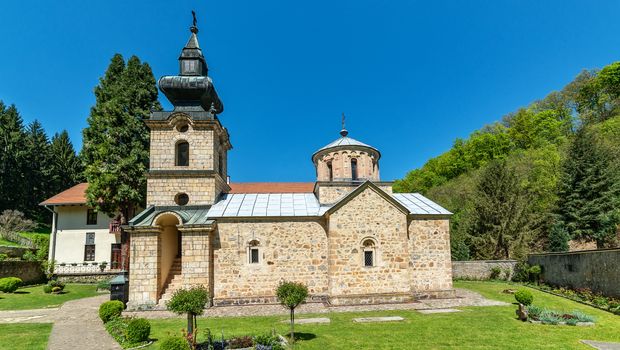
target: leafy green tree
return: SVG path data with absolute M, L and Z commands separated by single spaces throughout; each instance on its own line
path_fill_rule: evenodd
M 536 113 L 529 109 L 521 109 L 509 120 L 509 134 L 512 141 L 517 148 L 525 149 L 541 147 L 547 144 L 557 144 L 561 143 L 568 128 L 566 125 L 567 121 L 561 119 L 564 117 L 553 110 L 545 110 Z
M 187 314 L 187 333 L 192 335 L 192 340 L 195 341 L 196 337 L 197 315 L 202 315 L 209 299 L 209 292 L 203 287 L 193 287 L 189 289 L 180 289 L 174 292 L 173 296 L 166 304 L 167 309 L 177 314 Z
M 56 133 L 52 138 L 50 146 L 50 162 L 51 190 L 52 194 L 60 192 L 82 181 L 82 164 L 76 153 L 72 143 L 66 130 L 64 130 L 60 133 Z
M 568 152 L 567 158 L 563 165 L 563 170 L 559 193 L 558 211 L 559 221 L 566 229 L 572 238 L 589 241 L 596 241 L 598 247 L 603 247 L 613 242 L 620 219 L 620 179 L 617 167 L 612 161 L 612 156 L 608 149 L 586 128 L 582 127 L 578 131 Z
M 540 228 L 540 218 L 531 209 L 531 196 L 520 185 L 514 170 L 509 168 L 505 159 L 491 162 L 482 173 L 474 196 L 469 229 L 470 245 L 473 255 L 477 259 L 505 259 L 523 256 L 532 238 Z
M 293 344 L 295 340 L 294 335 L 294 311 L 296 307 L 305 301 L 308 295 L 308 290 L 307 286 L 302 283 L 298 282 L 294 282 L 282 281 L 278 286 L 276 290 L 276 295 L 281 304 L 289 309 L 290 313 L 290 325 L 291 329 L 290 336 L 291 341 Z
M 87 128 L 83 131 L 84 145 L 81 155 L 85 166 L 85 177 L 89 185 L 87 192 L 87 200 L 89 205 L 110 215 L 120 211 L 122 223 L 126 223 L 130 214 L 136 207 L 144 205 L 146 194 L 146 172 L 148 168 L 149 132 L 143 121 L 149 114 L 150 110 L 160 110 L 161 107 L 157 99 L 157 89 L 151 69 L 147 63 L 142 63 L 133 55 L 126 64 L 120 54 L 115 54 L 103 78 L 95 89 L 96 103 L 91 109 Z

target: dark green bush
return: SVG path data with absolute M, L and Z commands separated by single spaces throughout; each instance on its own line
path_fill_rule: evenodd
M 8 259 L 8 255 L 3 253 L 1 254 L 0 255 L 0 262 L 3 261 L 7 260 Z
M 259 345 L 267 346 L 272 348 L 272 350 L 281 350 L 285 348 L 281 345 L 278 337 L 274 335 L 268 334 L 264 334 L 266 335 L 261 335 L 255 336 L 254 340 L 257 349 L 261 346 Z
M 59 287 L 52 287 L 52 293 L 53 293 L 57 294 L 61 292 L 63 290 Z
M 1 278 L 0 281 L 0 292 L 8 293 L 12 293 L 16 291 L 22 284 L 22 280 L 20 278 L 14 277 L 7 277 L 5 278 Z
M 518 290 L 515 294 L 515 298 L 520 304 L 527 305 L 531 305 L 533 301 L 533 296 L 531 292 L 527 290 Z
M 126 337 L 128 342 L 136 343 L 146 341 L 149 339 L 151 328 L 149 321 L 143 318 L 135 318 L 137 319 L 132 319 L 128 322 L 127 326 L 127 330 Z
M 494 267 L 492 267 L 490 271 L 490 279 L 498 279 L 501 273 L 501 268 L 500 268 L 496 266 Z
M 120 317 L 124 308 L 124 305 L 122 301 L 114 300 L 112 301 L 108 301 L 100 305 L 99 310 L 99 316 L 104 323 L 106 323 L 113 319 L 113 318 Z
M 530 267 L 528 263 L 523 261 L 519 261 L 515 266 L 514 273 L 512 279 L 512 281 L 517 282 L 525 282 L 529 281 L 529 269 Z
M 50 285 L 47 285 L 43 286 L 43 289 L 44 293 L 48 294 L 52 292 L 52 287 Z
M 38 260 L 37 257 L 32 251 L 28 250 L 24 252 L 22 256 L 22 260 L 27 261 L 36 261 Z
M 111 288 L 110 280 L 104 280 L 97 283 L 97 289 L 100 290 L 108 290 L 108 292 Z
M 190 350 L 189 344 L 188 343 L 184 338 L 180 337 L 171 337 L 164 339 L 160 345 L 159 349 L 162 350 Z
M 61 291 L 64 290 L 65 286 L 66 285 L 62 282 L 58 280 L 50 280 L 48 283 L 48 285 L 52 288 L 56 287 L 60 288 Z

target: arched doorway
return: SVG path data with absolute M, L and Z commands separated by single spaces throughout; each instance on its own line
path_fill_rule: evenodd
M 180 216 L 172 212 L 167 212 L 159 215 L 155 218 L 154 223 L 160 230 L 159 236 L 160 251 L 159 249 L 160 269 L 160 285 L 158 286 L 161 294 L 165 294 L 167 287 L 176 276 L 181 274 L 181 260 L 182 238 L 181 233 L 177 227 L 182 223 Z

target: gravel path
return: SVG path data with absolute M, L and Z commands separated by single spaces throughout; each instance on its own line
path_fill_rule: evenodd
M 47 349 L 54 350 L 92 349 L 103 350 L 120 350 L 121 348 L 107 332 L 98 316 L 99 305 L 109 299 L 109 294 L 70 301 L 63 304 L 60 308 L 10 311 L 0 311 L 0 323 L 54 323 L 48 342 Z
M 472 306 L 501 306 L 510 304 L 498 301 L 486 299 L 479 294 L 468 290 L 460 289 L 456 289 L 456 298 L 444 299 L 434 299 L 422 300 L 410 303 L 365 305 L 335 306 L 330 306 L 320 303 L 309 303 L 301 305 L 296 311 L 296 314 L 309 314 L 313 313 L 317 314 L 335 312 L 355 312 L 372 311 L 395 310 L 411 310 L 434 309 L 450 308 Z M 261 305 L 223 306 L 206 309 L 205 317 L 236 317 L 257 316 L 288 315 L 288 310 L 277 304 Z M 124 312 L 124 315 L 129 316 L 142 317 L 151 319 L 177 317 L 176 315 L 168 311 L 137 311 L 135 312 Z

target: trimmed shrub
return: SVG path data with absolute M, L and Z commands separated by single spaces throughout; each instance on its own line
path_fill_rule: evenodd
M 145 341 L 149 339 L 151 328 L 149 321 L 143 318 L 135 318 L 137 319 L 132 319 L 128 322 L 127 327 L 127 331 L 126 336 L 128 342 L 137 343 Z
M 512 281 L 517 282 L 525 282 L 529 281 L 529 269 L 530 267 L 528 263 L 523 261 L 519 261 L 515 266 L 514 273 L 512 277 Z
M 56 287 L 60 288 L 61 292 L 63 289 L 64 291 L 65 285 L 63 282 L 56 280 L 52 280 L 48 282 L 48 286 L 49 286 L 52 288 Z
M 47 285 L 43 286 L 43 289 L 44 293 L 49 294 L 52 292 L 52 287 L 50 285 Z
M 530 267 L 529 272 L 530 275 L 532 279 L 536 282 L 538 282 L 542 271 L 541 267 L 538 265 L 534 265 Z
M 490 279 L 498 279 L 501 273 L 501 268 L 500 268 L 496 266 L 494 267 L 492 267 L 490 271 Z
M 55 294 L 57 294 L 61 292 L 63 290 L 59 287 L 52 287 L 51 292 Z
M 113 318 L 120 317 L 124 308 L 123 302 L 118 300 L 113 300 L 111 301 L 107 301 L 100 305 L 99 310 L 99 316 L 102 321 L 106 323 L 113 319 Z
M 164 339 L 160 345 L 159 349 L 162 350 L 190 350 L 189 344 L 188 343 L 184 338 L 180 337 L 171 337 Z
M 20 278 L 14 277 L 7 277 L 5 278 L 1 278 L 0 281 L 0 291 L 6 293 L 12 293 L 16 291 L 22 284 L 22 280 Z
M 527 290 L 518 290 L 515 294 L 515 298 L 518 303 L 525 305 L 531 305 L 533 301 L 533 296 L 531 292 Z

